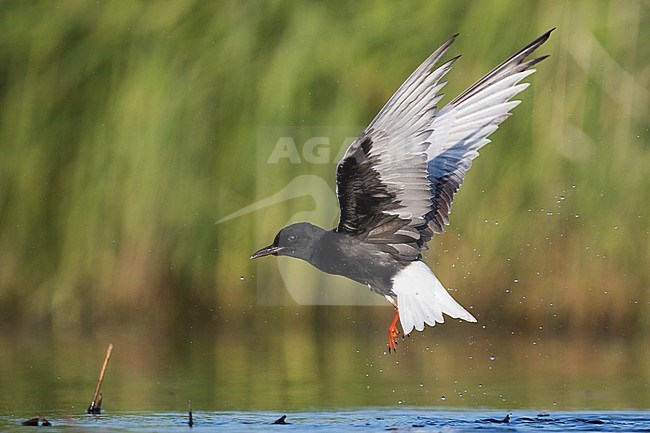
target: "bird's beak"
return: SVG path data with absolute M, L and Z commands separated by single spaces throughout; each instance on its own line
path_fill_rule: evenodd
M 276 255 L 284 248 L 278 246 L 270 245 L 259 250 L 250 256 L 250 259 L 254 259 L 265 256 L 270 255 Z

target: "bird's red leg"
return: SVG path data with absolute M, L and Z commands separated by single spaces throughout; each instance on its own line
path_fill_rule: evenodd
M 388 335 L 389 333 L 388 342 L 388 346 L 389 354 L 391 351 L 396 352 L 397 336 L 398 338 L 399 331 L 397 327 L 397 323 L 399 319 L 399 311 L 397 306 L 394 306 L 395 311 L 395 315 L 393 320 L 389 328 Z

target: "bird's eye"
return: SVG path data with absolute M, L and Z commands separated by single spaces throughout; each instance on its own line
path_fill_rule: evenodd
M 296 235 L 292 234 L 293 235 L 289 235 L 288 240 L 289 242 L 293 242 L 297 239 Z

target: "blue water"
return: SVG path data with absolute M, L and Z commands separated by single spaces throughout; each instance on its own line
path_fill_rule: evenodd
M 518 411 L 507 413 L 495 411 L 442 411 L 417 408 L 402 410 L 373 408 L 348 411 L 322 411 L 285 413 L 287 425 L 276 425 L 272 423 L 284 414 L 265 412 L 196 412 L 193 417 L 195 424 L 190 430 L 187 414 L 179 413 L 123 413 L 94 416 L 46 417 L 52 425 L 45 431 L 157 432 L 200 432 L 209 431 L 232 432 L 268 431 L 360 432 L 379 431 L 428 432 L 432 431 L 453 432 L 479 431 L 484 432 L 523 432 L 540 431 L 551 432 L 570 431 L 593 432 L 650 432 L 650 411 L 612 412 L 585 411 L 573 412 L 544 412 Z M 0 431 L 24 431 L 30 427 L 20 426 L 24 419 L 13 416 L 1 416 L 0 421 Z

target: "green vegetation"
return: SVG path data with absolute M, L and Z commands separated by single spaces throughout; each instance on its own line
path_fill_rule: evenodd
M 282 286 L 275 259 L 251 264 L 249 254 L 269 241 L 294 213 L 312 208 L 310 200 L 297 199 L 216 225 L 216 220 L 281 190 L 299 174 L 315 174 L 334 186 L 333 164 L 268 166 L 258 159 L 264 127 L 324 126 L 355 130 L 368 123 L 395 89 L 420 61 L 453 33 L 461 34 L 450 55 L 464 54 L 448 78 L 447 94 L 456 94 L 517 49 L 551 27 L 559 27 L 541 51 L 548 54 L 514 112 L 476 162 L 456 200 L 448 233 L 434 239 L 428 259 L 441 279 L 484 322 L 509 329 L 640 334 L 650 330 L 650 154 L 648 126 L 650 91 L 648 8 L 643 0 L 578 2 L 442 1 L 424 3 L 358 2 L 90 2 L 78 0 L 2 2 L 0 44 L 0 313 L 3 325 L 41 325 L 58 329 L 92 329 L 102 323 L 148 323 L 170 327 L 211 320 L 260 321 L 252 328 L 264 332 L 264 314 L 246 314 L 264 290 Z M 300 271 L 319 292 L 339 282 L 302 267 Z M 387 316 L 384 309 L 360 309 L 359 314 Z M 328 315 L 319 308 L 304 308 L 303 316 Z

